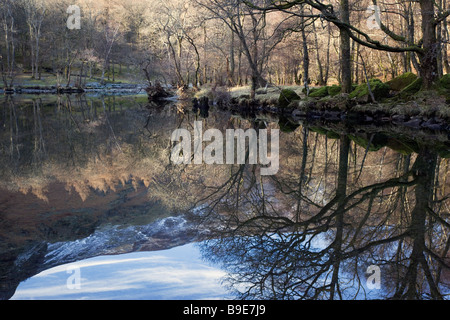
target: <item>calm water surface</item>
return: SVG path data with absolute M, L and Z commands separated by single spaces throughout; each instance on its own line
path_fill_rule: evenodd
M 147 104 L 145 96 L 91 97 L 83 96 L 25 96 L 3 97 L 0 101 L 0 295 L 2 299 L 358 299 L 447 299 L 450 292 L 450 190 L 449 167 L 450 145 L 448 132 L 411 130 L 407 128 L 366 126 L 341 122 L 326 123 L 297 121 L 288 117 L 265 113 L 241 115 L 212 108 L 195 113 L 189 101 L 156 106 Z M 204 130 L 214 128 L 223 132 L 227 129 L 280 129 L 279 169 L 276 175 L 260 176 L 260 164 L 204 164 L 174 165 L 170 160 L 172 131 L 179 128 L 194 131 L 194 121 L 201 121 Z

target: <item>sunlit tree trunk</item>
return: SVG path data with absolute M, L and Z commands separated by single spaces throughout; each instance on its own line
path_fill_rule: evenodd
M 351 54 L 350 37 L 347 30 L 348 29 L 340 28 L 340 53 L 341 81 L 341 92 L 346 93 L 350 93 L 352 90 L 351 67 Z M 340 0 L 340 6 L 341 20 L 345 23 L 349 24 L 349 5 L 348 0 Z

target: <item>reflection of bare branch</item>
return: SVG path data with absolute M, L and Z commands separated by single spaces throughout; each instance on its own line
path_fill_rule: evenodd
M 395 177 L 382 181 L 380 172 L 379 181 L 347 190 L 349 143 L 341 139 L 335 195 L 323 205 L 314 202 L 306 195 L 302 184 L 307 162 L 307 152 L 303 151 L 298 174 L 297 188 L 292 187 L 278 177 L 271 177 L 272 187 L 294 200 L 292 216 L 279 212 L 276 206 L 277 200 L 264 192 L 259 192 L 259 197 L 244 197 L 250 190 L 240 191 L 242 205 L 234 207 L 233 211 L 226 211 L 225 203 L 237 197 L 226 184 L 222 185 L 226 190 L 218 189 L 202 199 L 221 205 L 225 212 L 218 217 L 219 213 L 210 211 L 210 220 L 218 219 L 226 228 L 218 233 L 222 238 L 206 243 L 204 250 L 208 257 L 215 255 L 215 261 L 223 259 L 225 268 L 230 272 L 227 281 L 231 289 L 246 288 L 238 291 L 238 297 L 248 299 L 253 297 L 275 299 L 346 299 L 366 294 L 358 268 L 361 261 L 384 264 L 392 273 L 393 284 L 398 284 L 397 289 L 392 293 L 392 297 L 402 298 L 421 297 L 423 293 L 416 290 L 420 271 L 432 298 L 442 298 L 439 275 L 449 267 L 446 256 L 450 248 L 450 240 L 440 244 L 426 244 L 425 231 L 430 232 L 430 240 L 437 235 L 432 227 L 426 228 L 426 216 L 424 204 L 431 203 L 438 204 L 440 199 L 432 199 L 425 190 L 434 190 L 430 184 L 434 176 L 429 173 L 434 170 L 431 152 L 426 150 L 418 156 L 410 171 L 409 165 L 395 167 L 400 173 Z M 400 199 L 405 199 L 411 188 L 415 188 L 414 196 L 415 204 L 412 209 L 394 204 Z M 442 216 L 429 212 L 430 222 L 450 231 L 450 223 Z M 316 210 L 300 215 L 299 207 L 300 201 Z M 351 277 L 354 289 L 343 286 L 341 278 L 345 274 L 345 278 Z M 314 239 L 327 239 L 323 246 L 314 248 Z M 355 181 L 367 181 L 361 171 Z M 402 267 L 400 262 L 406 263 L 406 267 Z M 385 285 L 391 288 L 391 283 Z

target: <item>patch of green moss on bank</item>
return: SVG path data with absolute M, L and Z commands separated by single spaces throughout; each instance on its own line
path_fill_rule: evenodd
M 450 90 L 450 74 L 445 74 L 440 78 L 438 84 L 439 82 L 439 87 L 443 89 Z
M 337 94 L 341 93 L 341 86 L 336 85 L 332 85 L 327 87 L 328 91 L 328 95 L 333 96 L 337 95 Z
M 289 133 L 295 131 L 300 125 L 297 123 L 295 123 L 284 117 L 280 117 L 278 123 L 279 127 L 282 132 Z
M 311 90 L 309 96 L 309 97 L 318 98 L 326 97 L 328 94 L 328 87 L 326 86 L 322 87 L 321 87 L 311 92 Z
M 415 80 L 410 84 L 402 90 L 400 91 L 399 96 L 400 98 L 405 99 L 411 98 L 413 95 L 419 92 L 422 86 L 423 81 L 422 78 L 418 78 Z
M 406 141 L 402 141 L 397 139 L 391 138 L 389 138 L 386 145 L 389 148 L 395 151 L 404 155 L 408 155 L 412 153 L 417 151 L 418 149 L 417 143 L 413 142 Z
M 296 100 L 300 100 L 300 98 L 299 96 L 294 90 L 290 89 L 283 89 L 280 93 L 278 101 L 278 103 L 280 107 L 286 107 L 292 102 Z
M 311 131 L 324 135 L 326 135 L 328 131 L 327 129 L 321 127 L 311 126 L 312 127 L 307 128 Z
M 355 98 L 363 100 L 366 102 L 370 101 L 371 99 L 369 91 L 369 86 L 372 93 L 376 101 L 378 101 L 388 97 L 390 88 L 389 86 L 378 79 L 369 79 L 369 85 L 365 83 L 358 85 L 355 90 L 354 90 L 349 94 L 349 98 L 351 99 Z
M 340 138 L 340 134 L 337 133 L 333 131 L 329 130 L 328 132 L 327 130 L 326 136 L 331 139 L 338 139 Z
M 368 148 L 369 151 L 377 151 L 381 149 L 383 147 L 387 145 L 388 141 L 388 137 L 386 135 L 379 133 L 377 133 L 373 135 L 372 139 L 368 139 L 361 136 L 352 135 L 348 135 L 348 137 L 358 145 L 366 149 Z
M 387 85 L 389 85 L 390 89 L 396 91 L 401 91 L 412 83 L 418 78 L 417 75 L 411 72 L 406 72 L 396 77 L 391 80 L 386 82 Z

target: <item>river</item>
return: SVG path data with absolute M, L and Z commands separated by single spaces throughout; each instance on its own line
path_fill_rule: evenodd
M 450 221 L 449 132 L 404 127 L 367 125 L 353 122 L 300 119 L 265 111 L 241 113 L 212 106 L 207 110 L 193 110 L 191 101 L 174 101 L 160 105 L 147 103 L 145 95 L 93 96 L 84 95 L 8 95 L 0 98 L 0 241 L 0 298 L 5 299 L 295 299 L 315 300 L 336 299 L 447 299 L 450 292 Z M 250 160 L 251 148 L 246 146 L 244 164 L 217 152 L 227 142 L 218 140 L 232 129 L 254 130 L 259 140 L 266 133 L 271 163 Z M 202 132 L 215 132 L 213 157 L 218 164 L 195 159 L 195 140 L 191 150 L 177 148 L 180 159 L 193 160 L 178 164 L 172 161 L 174 147 L 183 140 L 173 140 L 174 132 L 184 132 L 194 139 L 200 126 Z M 212 140 L 202 135 L 201 150 L 211 150 Z M 274 164 L 275 155 L 278 162 L 275 171 L 264 174 L 262 169 Z

